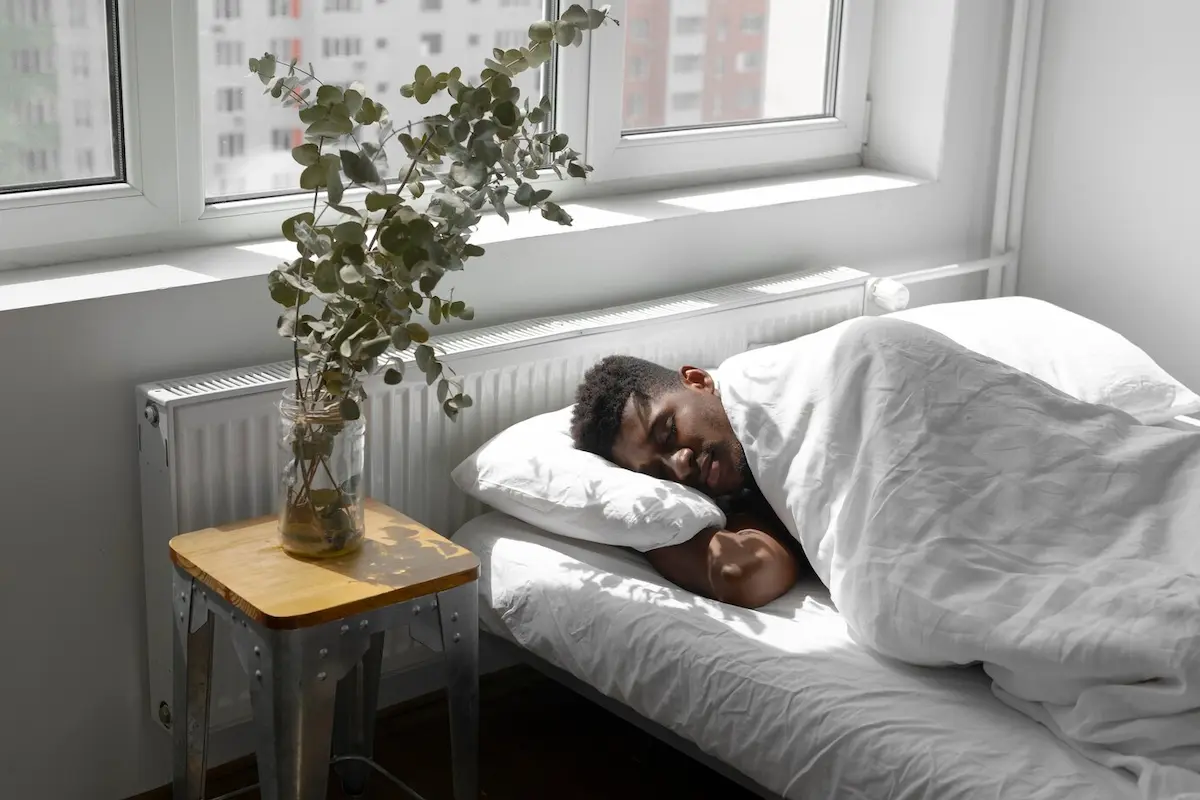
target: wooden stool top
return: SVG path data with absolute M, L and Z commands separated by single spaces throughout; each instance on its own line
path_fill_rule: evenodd
M 331 559 L 302 559 L 286 554 L 279 545 L 276 515 L 176 536 L 169 542 L 172 562 L 241 610 L 248 617 L 272 629 L 295 629 L 309 627 L 460 586 L 479 577 L 479 561 L 473 553 L 379 502 L 367 501 L 365 513 L 366 535 L 360 551 Z

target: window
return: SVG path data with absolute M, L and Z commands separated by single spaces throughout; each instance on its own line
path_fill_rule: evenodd
M 87 9 L 86 0 L 70 0 L 68 7 L 68 21 L 69 27 L 77 29 L 86 27 L 88 23 L 87 16 Z
M 31 174 L 45 178 L 51 178 L 58 169 L 58 151 L 40 148 L 25 150 L 22 155 L 22 161 L 27 172 Z
M 664 95 L 669 91 L 686 90 L 669 98 L 655 117 L 640 117 L 641 122 L 625 121 L 625 132 L 729 122 L 752 122 L 826 116 L 834 98 L 826 96 L 830 69 L 829 31 L 834 19 L 831 10 L 836 0 L 827 0 L 823 3 L 809 2 L 798 4 L 803 14 L 785 4 L 776 4 L 787 17 L 779 22 L 789 26 L 781 31 L 783 46 L 768 49 L 766 19 L 763 14 L 743 14 L 733 20 L 741 29 L 764 35 L 756 37 L 757 45 L 739 39 L 736 50 L 730 52 L 734 42 L 724 45 L 712 39 L 700 47 L 690 44 L 680 53 L 681 45 L 674 37 L 703 35 L 707 32 L 706 17 L 697 14 L 675 17 L 670 34 L 662 35 L 651 46 L 665 52 L 676 51 L 670 63 L 674 74 L 696 75 L 701 81 L 700 97 L 692 96 L 693 84 L 673 89 L 665 82 L 654 89 Z M 714 104 L 704 102 L 704 95 L 716 96 L 720 90 L 718 81 L 726 74 L 726 58 L 733 58 L 736 72 L 746 74 L 724 99 L 725 113 L 715 118 Z M 627 62 L 626 78 L 635 79 L 641 75 Z M 762 102 L 767 85 L 773 86 L 770 103 Z M 819 15 L 805 7 L 823 6 Z M 719 31 L 724 20 L 716 20 L 715 31 Z M 672 112 L 686 112 L 682 118 L 676 118 Z M 696 119 L 696 111 L 710 110 Z
M 76 128 L 93 128 L 93 123 L 92 111 L 90 101 L 86 99 L 76 99 L 74 106 L 74 119 Z
M 300 136 L 295 136 L 292 129 L 284 129 L 273 129 L 271 132 L 271 149 L 275 151 L 290 150 L 295 146 L 303 143 L 302 131 Z
M 626 97 L 626 112 L 627 116 L 635 118 L 642 116 L 645 112 L 645 96 L 639 93 L 632 93 Z
M 594 68 L 589 83 L 587 126 L 589 160 L 605 181 L 699 170 L 717 160 L 732 158 L 735 168 L 860 155 L 873 4 L 832 0 L 760 2 L 756 0 L 690 0 L 666 4 L 651 0 L 627 0 L 628 29 L 623 58 L 616 56 L 617 46 L 601 35 L 592 38 L 593 65 L 624 63 L 624 75 L 619 87 Z M 665 79 L 646 79 L 665 70 Z
M 22 126 L 38 126 L 56 123 L 56 104 L 44 97 L 37 97 L 14 102 L 14 112 Z
M 362 52 L 362 41 L 360 37 L 326 37 L 322 39 L 322 53 L 325 58 L 348 57 L 360 56 Z
M 442 35 L 439 33 L 425 33 L 420 36 L 421 53 L 423 57 L 427 57 L 441 54 L 442 50 Z
M 505 49 L 511 49 L 520 47 L 529 44 L 529 39 L 527 30 L 498 30 L 495 35 L 494 42 L 494 47 Z
M 114 124 L 113 100 L 119 77 L 110 71 L 108 51 L 113 23 L 106 3 L 93 0 L 0 0 L 0 73 L 5 79 L 0 99 L 0 219 L 6 220 L 6 232 L 28 227 L 22 221 L 21 194 L 29 190 L 68 189 L 83 184 L 123 182 L 123 130 Z M 78 151 L 92 150 L 91 164 L 82 163 Z M 1 250 L 16 237 L 8 234 Z
M 743 34 L 759 35 L 763 34 L 766 28 L 766 19 L 764 15 L 755 13 L 747 13 L 742 15 L 741 20 L 741 30 Z
M 245 147 L 244 134 L 239 133 L 230 133 L 220 134 L 218 138 L 218 153 L 219 157 L 228 159 L 243 156 L 245 151 Z
M 13 24 L 25 25 L 51 21 L 51 9 L 50 0 L 6 0 L 0 8 L 4 10 L 3 21 Z
M 756 51 L 745 51 L 737 53 L 737 70 L 740 72 L 755 72 L 762 69 L 763 61 L 763 54 L 761 50 Z
M 12 51 L 12 66 L 13 72 L 25 74 L 54 74 L 52 51 L 48 49 L 32 48 L 22 48 Z
M 679 92 L 672 95 L 671 100 L 671 106 L 674 111 L 692 111 L 700 108 L 702 100 L 702 95 L 698 92 Z
M 88 52 L 84 50 L 73 50 L 71 54 L 71 72 L 73 77 L 80 78 L 87 78 L 90 73 L 90 61 Z
M 244 48 L 243 43 L 239 41 L 220 40 L 216 42 L 216 63 L 220 66 L 234 66 L 245 68 L 247 61 L 244 54 Z
M 284 197 L 253 204 L 254 213 L 227 201 L 297 192 L 300 169 L 288 151 L 304 139 L 294 110 L 282 110 L 246 72 L 247 59 L 268 50 L 284 61 L 314 62 L 320 78 L 343 86 L 361 80 L 399 121 L 446 110 L 440 97 L 427 107 L 399 95 L 418 64 L 440 71 L 461 64 L 467 79 L 477 78 L 486 50 L 525 45 L 528 23 L 561 7 L 561 0 L 204 0 L 185 4 L 156 0 L 0 0 L 0 71 L 8 74 L 0 102 L 0 214 L 7 234 L 0 251 L 37 245 L 36 231 L 62 230 L 62 244 L 73 248 L 103 230 L 145 231 L 149 237 L 211 241 L 273 235 L 280 221 L 299 209 L 300 198 Z M 871 0 L 625 0 L 622 26 L 609 25 L 561 62 L 519 74 L 515 80 L 525 97 L 558 96 L 555 125 L 587 150 L 598 180 L 609 181 L 669 174 L 682 178 L 717 164 L 737 170 L 836 158 L 848 163 L 861 152 L 871 21 Z M 170 77 L 161 74 L 172 45 L 194 56 L 174 60 Z M 396 139 L 388 144 L 390 175 L 403 161 Z M 118 30 L 117 6 L 137 33 Z M 89 225 L 70 225 L 84 211 Z
M 291 37 L 289 38 L 274 38 L 270 40 L 270 47 L 269 51 L 279 59 L 288 62 L 294 61 L 299 62 L 303 60 L 303 54 L 302 39 Z
M 217 96 L 217 110 L 224 113 L 242 111 L 244 106 L 244 90 L 239 87 L 227 87 L 219 90 Z
M 214 6 L 214 17 L 218 19 L 236 19 L 241 17 L 241 0 L 213 0 Z

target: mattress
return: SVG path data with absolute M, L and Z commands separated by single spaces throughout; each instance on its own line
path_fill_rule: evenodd
M 635 552 L 558 538 L 502 514 L 491 513 L 471 521 L 453 537 L 481 558 L 481 624 L 686 739 L 768 789 L 787 798 L 921 798 L 1089 800 L 1138 796 L 1130 778 L 1082 758 L 1041 726 L 997 701 L 979 668 L 927 669 L 889 661 L 855 645 L 820 583 L 801 585 L 763 609 L 751 611 L 709 601 L 668 584 Z

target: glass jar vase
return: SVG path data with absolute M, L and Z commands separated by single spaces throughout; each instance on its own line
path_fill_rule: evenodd
M 282 548 L 291 554 L 317 558 L 338 556 L 360 548 L 365 533 L 363 484 L 365 427 L 364 419 L 348 420 L 343 417 L 337 400 L 328 398 L 298 400 L 293 391 L 285 392 L 280 404 L 282 459 L 279 529 Z

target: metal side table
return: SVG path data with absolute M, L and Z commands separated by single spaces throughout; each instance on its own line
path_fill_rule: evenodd
M 372 766 L 372 746 L 385 630 L 409 626 L 416 639 L 443 650 L 447 675 L 455 800 L 478 800 L 478 559 L 469 551 L 382 504 L 370 502 L 366 511 L 367 537 L 360 552 L 337 558 L 312 562 L 287 556 L 278 545 L 275 516 L 178 536 L 169 543 L 174 570 L 174 800 L 203 800 L 205 783 L 213 639 L 216 618 L 227 623 L 237 655 L 250 680 L 262 800 L 325 800 L 331 761 L 349 796 L 362 795 Z

